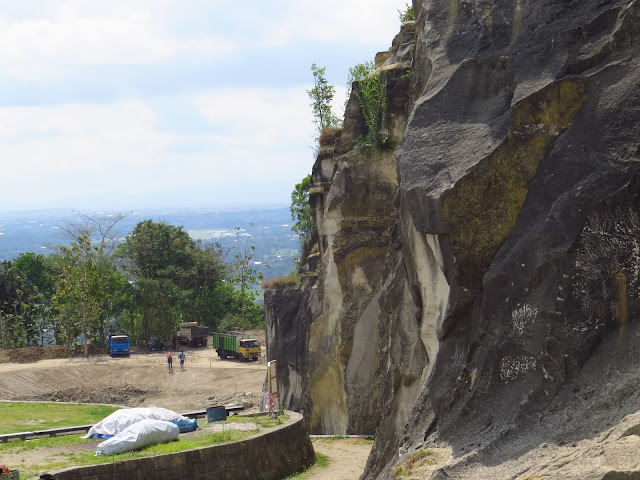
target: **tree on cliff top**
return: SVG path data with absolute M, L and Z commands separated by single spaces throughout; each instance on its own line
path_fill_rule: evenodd
M 318 129 L 320 134 L 325 128 L 340 127 L 340 120 L 332 113 L 331 105 L 335 92 L 334 86 L 329 85 L 325 77 L 325 67 L 319 67 L 314 63 L 311 68 L 314 78 L 314 88 L 306 91 L 313 102 L 311 104 L 314 116 L 314 123 L 318 124 Z

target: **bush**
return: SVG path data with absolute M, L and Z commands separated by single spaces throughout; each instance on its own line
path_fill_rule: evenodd
M 386 90 L 379 73 L 360 81 L 360 92 L 356 92 L 364 119 L 368 130 L 367 135 L 360 139 L 361 146 L 368 147 L 373 147 L 379 150 L 383 150 L 390 146 L 390 140 L 383 132 L 386 125 L 387 114 Z
M 342 132 L 342 128 L 336 127 L 327 127 L 323 128 L 319 138 L 319 144 L 322 146 L 333 145 Z
M 275 287 L 293 285 L 298 285 L 300 282 L 300 276 L 296 275 L 289 275 L 287 276 L 283 276 L 270 279 L 263 282 L 262 285 L 263 289 L 271 288 Z
M 413 10 L 413 6 L 409 6 L 408 4 L 405 4 L 405 11 L 398 10 L 399 18 L 401 22 L 402 23 L 415 20 L 414 12 Z

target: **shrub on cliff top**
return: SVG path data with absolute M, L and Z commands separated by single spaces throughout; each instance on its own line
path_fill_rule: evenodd
M 332 127 L 330 128 L 324 128 L 321 133 L 319 138 L 319 142 L 320 146 L 334 145 L 336 139 L 339 135 L 343 129 L 336 127 Z
M 271 288 L 281 286 L 296 285 L 300 283 L 301 276 L 296 275 L 290 275 L 286 276 L 283 276 L 270 279 L 263 282 L 262 285 L 263 289 Z
M 382 81 L 379 73 L 359 81 L 360 91 L 356 93 L 366 125 L 368 130 L 366 135 L 360 139 L 360 143 L 361 147 L 373 147 L 379 150 L 383 150 L 390 146 L 390 140 L 388 136 L 383 133 L 386 126 L 387 118 L 387 110 L 386 89 Z
M 349 68 L 349 72 L 346 86 L 347 88 L 345 104 L 345 109 L 348 102 L 350 98 L 352 90 L 352 86 L 354 82 L 359 82 L 363 80 L 371 73 L 375 70 L 375 61 L 365 61 L 365 62 L 356 64 Z
M 405 11 L 398 10 L 399 18 L 401 22 L 402 23 L 415 20 L 414 12 L 413 10 L 413 6 L 409 6 L 408 4 L 405 4 Z

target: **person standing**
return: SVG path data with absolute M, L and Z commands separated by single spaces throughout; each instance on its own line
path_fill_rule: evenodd
M 167 356 L 168 368 L 169 373 L 172 373 L 172 355 L 170 351 Z
M 186 356 L 182 350 L 178 355 L 180 362 L 180 367 L 182 371 L 184 368 L 184 364 L 186 360 Z

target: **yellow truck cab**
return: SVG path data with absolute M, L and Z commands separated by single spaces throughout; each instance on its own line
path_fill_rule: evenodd
M 216 351 L 221 359 L 229 357 L 246 360 L 250 359 L 255 361 L 261 356 L 261 348 L 257 339 L 253 338 L 248 338 L 248 335 L 233 332 L 225 334 L 214 332 L 212 336 L 213 347 Z
M 261 353 L 261 348 L 259 342 L 255 339 L 241 339 L 238 349 L 238 353 L 240 354 L 240 358 L 243 358 L 247 360 L 251 359 L 253 360 L 257 360 Z

